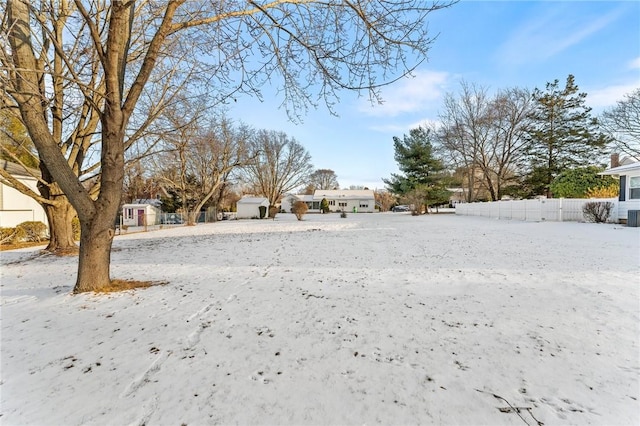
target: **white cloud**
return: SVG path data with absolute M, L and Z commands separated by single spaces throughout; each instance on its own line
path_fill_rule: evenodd
M 622 14 L 620 8 L 590 20 L 575 15 L 571 20 L 571 15 L 567 15 L 566 5 L 562 4 L 559 9 L 555 9 L 547 14 L 528 21 L 514 33 L 509 35 L 508 40 L 497 51 L 501 61 L 513 65 L 519 65 L 546 60 L 555 56 L 586 39 L 612 23 Z
M 441 121 L 438 119 L 432 119 L 426 118 L 414 123 L 412 123 L 409 127 L 409 129 L 413 129 L 421 126 L 422 127 L 432 129 L 436 129 L 441 126 Z
M 628 84 L 613 85 L 598 89 L 587 91 L 586 104 L 594 109 L 601 109 L 615 105 L 619 101 L 623 100 L 624 96 L 639 88 L 640 85 L 637 81 L 636 83 Z
M 432 108 L 434 104 L 441 99 L 445 91 L 450 74 L 446 72 L 428 71 L 424 72 L 415 72 L 413 77 L 407 77 L 389 86 L 382 88 L 381 92 L 383 100 L 382 105 L 371 106 L 369 102 L 361 101 L 358 107 L 358 111 L 374 116 L 379 116 L 394 117 L 401 114 L 417 112 Z
M 640 57 L 639 57 L 629 62 L 629 68 L 632 69 L 640 69 Z

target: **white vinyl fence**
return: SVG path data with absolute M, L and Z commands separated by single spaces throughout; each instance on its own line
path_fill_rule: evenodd
M 618 198 L 598 199 L 569 199 L 559 198 L 553 199 L 509 200 L 492 202 L 472 203 L 464 203 L 456 204 L 455 213 L 461 215 L 481 216 L 502 219 L 509 219 L 531 221 L 584 221 L 583 207 L 586 202 L 612 202 L 614 206 L 611 212 L 609 221 L 616 222 L 618 215 Z

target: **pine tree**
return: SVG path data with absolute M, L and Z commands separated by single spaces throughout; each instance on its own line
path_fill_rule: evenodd
M 597 129 L 597 120 L 590 115 L 591 109 L 585 105 L 586 93 L 580 93 L 573 75 L 568 75 L 564 89 L 559 88 L 559 80 L 547 84 L 544 92 L 538 89 L 533 91 L 534 110 L 530 116 L 532 122 L 528 131 L 528 153 L 531 159 L 531 169 L 527 180 L 533 195 L 551 195 L 549 186 L 557 175 L 568 168 L 591 165 L 597 162 L 609 140 L 606 136 Z
M 422 203 L 429 205 L 448 202 L 449 194 L 444 188 L 443 173 L 444 167 L 441 160 L 434 156 L 430 130 L 420 127 L 410 130 L 409 136 L 404 135 L 403 139 L 393 137 L 395 153 L 394 157 L 402 174 L 392 174 L 391 179 L 383 179 L 389 192 L 406 197 L 411 195 L 411 199 L 420 198 Z

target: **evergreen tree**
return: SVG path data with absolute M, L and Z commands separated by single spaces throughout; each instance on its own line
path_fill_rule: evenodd
M 590 190 L 596 190 L 602 188 L 606 188 L 615 185 L 617 181 L 610 176 L 600 176 L 599 173 L 604 169 L 596 166 L 588 166 L 565 170 L 558 175 L 551 183 L 550 188 L 555 197 L 574 198 L 588 198 L 588 194 Z
M 551 195 L 549 186 L 555 177 L 564 170 L 569 168 L 589 165 L 597 162 L 609 140 L 606 136 L 597 129 L 597 120 L 590 115 L 591 109 L 585 105 L 586 93 L 580 93 L 573 75 L 568 75 L 565 88 L 559 88 L 559 80 L 547 84 L 544 92 L 538 89 L 533 92 L 534 109 L 530 117 L 532 122 L 527 132 L 528 144 L 528 153 L 531 159 L 531 171 L 526 182 L 534 195 Z
M 404 135 L 403 139 L 393 137 L 395 153 L 394 157 L 402 174 L 392 174 L 391 179 L 383 179 L 389 192 L 406 197 L 410 195 L 414 201 L 417 197 L 422 204 L 430 205 L 448 202 L 449 194 L 444 187 L 443 174 L 444 167 L 441 160 L 435 157 L 429 129 L 420 127 L 410 130 L 409 136 Z M 416 211 L 420 207 L 416 205 Z

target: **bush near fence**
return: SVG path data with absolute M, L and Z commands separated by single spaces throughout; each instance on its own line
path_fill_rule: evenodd
M 510 200 L 476 203 L 464 203 L 456 204 L 455 213 L 461 215 L 480 216 L 501 219 L 508 219 L 530 221 L 585 221 L 583 210 L 584 205 L 591 202 L 610 202 L 614 205 L 610 213 L 609 222 L 617 222 L 618 199 L 614 198 L 600 199 L 567 199 L 563 198 L 553 199 L 541 199 L 527 200 Z

